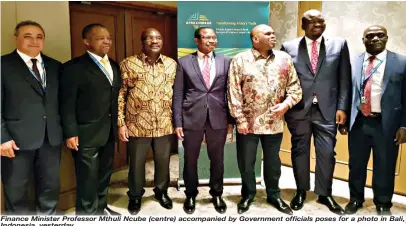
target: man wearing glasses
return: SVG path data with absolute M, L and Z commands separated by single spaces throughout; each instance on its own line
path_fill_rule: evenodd
M 198 183 L 197 164 L 202 141 L 204 136 L 206 140 L 208 154 L 210 161 L 210 193 L 212 196 L 212 202 L 217 212 L 221 213 L 225 213 L 227 206 L 221 197 L 223 192 L 224 156 L 224 147 L 228 129 L 232 130 L 231 122 L 232 118 L 228 115 L 226 96 L 227 76 L 231 59 L 223 55 L 213 52 L 217 45 L 217 38 L 213 29 L 209 27 L 202 27 L 195 30 L 194 38 L 198 51 L 190 55 L 180 58 L 176 74 L 173 99 L 174 121 L 178 138 L 183 141 L 183 146 L 185 150 L 185 158 L 183 174 L 186 189 L 185 193 L 187 197 L 183 206 L 185 213 L 192 214 L 195 210 L 195 203 L 198 192 Z
M 119 131 L 119 137 L 121 141 L 128 142 L 129 170 L 128 176 L 129 198 L 128 211 L 133 215 L 138 213 L 141 208 L 141 199 L 144 193 L 145 175 L 145 163 L 148 150 L 152 147 L 155 165 L 154 185 L 155 198 L 159 201 L 160 205 L 166 209 L 172 209 L 173 204 L 167 193 L 169 182 L 169 166 L 172 135 L 174 132 L 172 121 L 172 88 L 175 77 L 176 69 L 176 62 L 172 59 L 161 54 L 163 43 L 163 39 L 159 31 L 153 28 L 148 28 L 142 32 L 141 37 L 142 52 L 138 55 L 132 56 L 127 58 L 121 62 L 120 67 L 122 74 L 122 86 L 119 93 L 118 121 Z
M 349 123 L 339 128 L 340 133 L 344 135 L 349 131 L 348 141 L 349 145 L 349 180 L 350 200 L 345 209 L 346 214 L 354 214 L 362 207 L 364 200 L 364 191 L 367 174 L 367 167 L 371 151 L 373 152 L 373 170 L 372 187 L 374 195 L 374 202 L 378 215 L 390 215 L 391 201 L 393 197 L 396 165 L 400 144 L 406 143 L 406 57 L 402 55 L 386 50 L 386 44 L 388 40 L 387 30 L 384 26 L 372 25 L 365 30 L 362 38 L 366 51 L 352 60 L 352 102 L 349 115 Z

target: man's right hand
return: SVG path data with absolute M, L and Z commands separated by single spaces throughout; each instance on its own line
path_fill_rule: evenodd
M 347 135 L 348 134 L 348 130 L 347 126 L 343 125 L 339 125 L 338 129 L 341 135 Z
M 183 128 L 182 127 L 178 127 L 175 129 L 178 139 L 182 141 L 184 140 Z
M 129 138 L 127 126 L 125 125 L 124 125 L 120 127 L 119 128 L 118 134 L 120 141 L 126 142 L 130 141 L 127 139 Z
M 237 130 L 239 134 L 243 134 L 244 135 L 248 134 L 249 130 L 248 129 L 248 125 L 245 121 L 245 123 L 242 123 L 237 125 Z
M 6 142 L 2 144 L 1 145 L 1 156 L 10 158 L 14 158 L 15 156 L 14 150 L 19 150 L 19 148 L 16 144 L 14 140 L 11 140 Z
M 79 136 L 74 136 L 76 137 L 73 137 L 66 139 L 66 146 L 71 149 L 74 150 L 78 151 L 79 142 L 78 137 Z

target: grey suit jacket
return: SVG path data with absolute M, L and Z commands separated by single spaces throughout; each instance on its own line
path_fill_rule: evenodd
M 287 52 L 293 59 L 294 65 L 300 80 L 301 85 L 303 92 L 303 97 L 300 102 L 287 112 L 286 116 L 296 119 L 304 118 L 309 109 L 312 104 L 313 98 L 313 94 L 317 95 L 319 107 L 325 119 L 329 121 L 335 121 L 336 110 L 348 111 L 349 106 L 351 83 L 351 69 L 349 52 L 346 40 L 339 38 L 330 39 L 323 37 L 321 42 L 317 67 L 316 74 L 312 71 L 305 38 L 302 37 L 283 43 L 281 50 Z
M 387 54 L 386 64 L 384 72 L 381 103 L 382 120 L 384 133 L 390 137 L 394 137 L 397 130 L 401 127 L 406 127 L 406 56 L 405 56 L 388 51 Z M 352 59 L 353 70 L 352 68 L 352 95 L 351 114 L 349 122 L 349 131 L 354 124 L 357 115 L 359 111 L 360 103 L 360 90 L 362 71 L 362 66 L 365 54 L 364 53 Z
M 203 129 L 207 118 L 207 114 L 209 114 L 209 119 L 213 129 L 223 129 L 227 128 L 227 124 L 232 122 L 232 119 L 228 112 L 226 96 L 226 91 L 229 67 L 231 62 L 231 59 L 221 54 L 214 53 L 216 71 L 216 75 L 209 89 L 205 86 L 203 77 L 197 59 L 197 52 L 186 56 L 179 59 L 174 85 L 173 102 L 173 114 L 175 127 L 183 127 L 184 129 L 195 130 L 199 130 Z

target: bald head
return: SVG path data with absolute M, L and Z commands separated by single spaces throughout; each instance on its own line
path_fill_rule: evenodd
M 251 31 L 250 35 L 252 43 L 253 48 L 259 51 L 267 51 L 275 47 L 276 43 L 276 37 L 274 33 L 274 30 L 268 25 L 264 24 L 260 24 L 260 25 L 255 26 Z
M 387 34 L 387 30 L 384 26 L 378 25 L 372 25 L 370 26 L 364 30 L 363 36 L 365 37 L 366 34 L 370 31 L 376 30 L 380 30 L 384 32 L 386 34 Z
M 144 30 L 143 30 L 141 34 L 141 39 L 142 41 L 146 40 L 149 35 L 150 34 L 154 32 L 160 35 L 161 35 L 159 31 L 157 29 L 153 28 L 148 28 Z
M 371 26 L 370 26 L 364 31 L 362 40 L 366 48 L 366 51 L 372 55 L 376 55 L 380 53 L 386 49 L 386 44 L 388 40 L 387 32 L 386 28 L 380 25 L 373 25 Z
M 271 27 L 265 24 L 261 24 L 256 26 L 251 30 L 250 35 L 251 41 L 253 38 L 253 37 L 257 35 L 264 30 L 268 28 L 269 28 L 273 29 Z
M 141 40 L 142 50 L 144 54 L 151 58 L 155 58 L 159 56 L 161 52 L 163 44 L 163 39 L 160 33 L 157 29 L 153 28 L 149 28 L 141 32 Z
M 305 33 L 305 36 L 313 40 L 317 40 L 323 33 L 324 32 L 326 27 L 325 20 L 321 12 L 317 10 L 313 9 L 312 9 L 305 12 L 302 17 L 302 24 L 301 26 Z

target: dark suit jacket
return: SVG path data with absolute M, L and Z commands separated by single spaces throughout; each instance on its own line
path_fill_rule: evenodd
M 294 65 L 300 80 L 301 85 L 303 92 L 303 97 L 301 101 L 285 114 L 286 116 L 297 119 L 304 118 L 309 109 L 312 104 L 313 98 L 313 93 L 316 93 L 318 100 L 318 104 L 325 119 L 329 121 L 335 121 L 336 110 L 340 110 L 347 111 L 349 107 L 349 103 L 351 84 L 351 70 L 349 52 L 347 42 L 341 38 L 330 39 L 322 37 L 316 74 L 312 71 L 305 38 L 303 37 L 283 43 L 281 50 L 287 52 L 293 59 Z
M 384 133 L 388 135 L 388 137 L 395 137 L 396 131 L 401 127 L 406 127 L 406 56 L 405 56 L 388 51 L 387 54 L 386 63 L 383 80 L 383 91 L 381 101 L 381 105 L 382 121 Z M 352 63 L 353 67 L 352 72 L 352 95 L 351 114 L 349 120 L 349 131 L 354 124 L 357 115 L 359 111 L 360 103 L 360 88 L 362 72 L 362 66 L 365 54 L 365 52 L 359 56 L 352 59 Z
M 216 75 L 210 88 L 211 89 L 207 89 L 197 59 L 197 52 L 194 53 L 186 56 L 179 59 L 176 76 L 175 78 L 173 100 L 173 110 L 175 127 L 182 127 L 189 130 L 199 130 L 203 129 L 207 118 L 207 114 L 209 114 L 209 119 L 213 129 L 223 129 L 227 128 L 227 124 L 234 122 L 228 112 L 226 96 L 226 91 L 229 67 L 231 62 L 231 59 L 221 54 L 214 53 L 216 71 Z
M 48 136 L 49 143 L 54 147 L 62 143 L 62 130 L 60 124 L 60 118 L 58 108 L 58 80 L 61 63 L 41 53 L 45 68 L 47 83 L 47 88 L 45 93 L 43 92 L 40 84 L 33 76 L 26 64 L 15 50 L 11 53 L 1 57 L 1 142 L 4 143 L 13 139 L 21 150 L 32 150 L 40 148 L 43 144 L 46 131 Z
M 60 112 L 62 119 L 63 130 L 65 138 L 79 136 L 79 146 L 84 147 L 98 147 L 107 143 L 112 125 L 115 139 L 117 135 L 118 94 L 121 84 L 120 72 L 118 64 L 109 58 L 111 66 L 112 66 L 114 77 L 112 86 L 104 73 L 90 57 L 88 53 L 85 54 L 69 61 L 64 64 L 60 80 Z

